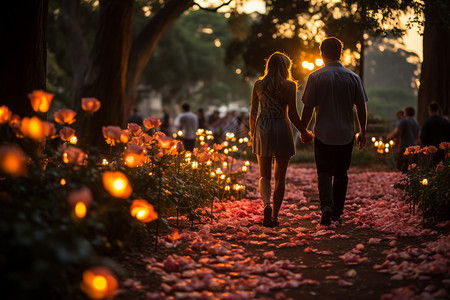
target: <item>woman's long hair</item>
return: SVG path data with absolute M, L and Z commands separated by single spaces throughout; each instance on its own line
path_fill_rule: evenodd
M 291 72 L 292 62 L 290 58 L 286 55 L 278 51 L 276 51 L 267 59 L 265 69 L 264 75 L 260 78 L 262 82 L 262 87 L 263 91 L 267 92 L 271 96 L 279 96 L 281 88 L 286 80 L 290 80 L 296 83 L 292 76 Z

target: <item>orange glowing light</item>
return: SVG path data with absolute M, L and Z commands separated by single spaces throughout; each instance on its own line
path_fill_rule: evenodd
M 77 202 L 74 209 L 75 213 L 78 218 L 83 218 L 85 217 L 87 212 L 87 208 L 85 203 L 80 201 L 81 202 Z
M 421 183 L 421 184 L 425 186 L 426 185 L 428 185 L 428 181 L 426 178 L 422 180 Z
M 145 223 L 150 222 L 157 219 L 159 215 L 155 211 L 153 205 L 149 204 L 146 200 L 135 199 L 132 204 L 130 208 L 131 217 L 132 216 L 134 217 L 138 220 Z
M 69 143 L 74 144 L 74 145 L 77 144 L 77 140 L 78 141 L 76 136 L 74 136 L 70 138 Z
M 53 98 L 53 94 L 47 93 L 44 91 L 40 90 L 36 90 L 31 93 L 27 95 L 30 100 L 31 104 L 34 111 L 39 112 L 46 113 L 49 109 Z
M 316 67 L 317 66 L 322 66 L 324 64 L 323 59 L 322 59 L 319 58 L 315 60 Z
M 118 287 L 118 284 L 116 279 L 110 270 L 104 267 L 95 267 L 88 270 L 83 273 L 83 280 L 81 284 L 82 289 L 89 297 L 93 299 L 97 299 L 112 298 L 115 294 Z
M 43 123 L 39 118 L 35 116 L 36 117 L 28 118 L 26 117 L 22 119 L 21 126 L 21 131 L 24 136 L 31 138 L 35 140 L 40 140 L 44 138 L 45 136 L 44 124 Z
M 63 177 L 60 181 L 60 185 L 65 186 L 66 185 L 66 181 Z
M 82 98 L 82 109 L 87 112 L 89 113 L 93 113 L 99 110 L 101 106 L 101 105 L 100 101 L 95 98 Z
M 0 124 L 3 124 L 7 122 L 11 119 L 12 113 L 7 106 L 0 106 Z
M 15 145 L 10 146 L 0 146 L 0 170 L 5 173 L 13 177 L 17 177 L 21 176 L 26 175 L 27 171 L 26 160 L 26 156 L 22 149 Z
M 129 197 L 132 192 L 132 188 L 127 177 L 123 173 L 119 171 L 113 172 L 108 171 L 102 174 L 102 179 L 104 187 L 112 196 L 125 199 Z

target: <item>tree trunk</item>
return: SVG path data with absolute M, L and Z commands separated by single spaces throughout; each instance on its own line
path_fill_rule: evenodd
M 83 85 L 83 81 L 89 61 L 88 47 L 82 32 L 81 27 L 78 21 L 79 14 L 80 0 L 63 0 L 62 2 L 59 16 L 61 28 L 70 53 L 70 62 L 72 69 L 73 79 L 72 91 L 77 91 L 81 89 Z M 75 98 L 76 93 L 72 93 L 72 104 L 74 109 L 77 110 L 81 104 L 81 98 Z
M 133 43 L 130 53 L 126 82 L 125 105 L 123 112 L 123 120 L 126 120 L 129 115 L 137 94 L 138 88 L 142 73 L 148 62 L 151 56 L 153 51 L 161 38 L 166 31 L 181 14 L 194 4 L 194 0 L 172 0 L 165 5 L 146 25 Z
M 427 107 L 433 101 L 438 102 L 443 110 L 443 114 L 448 116 L 450 107 L 450 43 L 450 30 L 440 23 L 434 23 L 431 16 L 433 12 L 426 6 L 425 13 L 425 20 L 426 20 L 423 38 L 423 59 L 421 71 L 421 77 L 418 98 L 418 121 L 422 124 L 428 117 Z M 430 4 L 426 0 L 425 4 Z
M 81 142 L 89 145 L 100 146 L 101 150 L 107 148 L 102 135 L 102 126 L 113 125 L 123 125 L 124 121 L 124 97 L 127 67 L 132 35 L 132 23 L 134 11 L 134 0 L 100 0 L 99 25 L 88 68 L 84 77 L 82 90 L 75 91 L 76 100 L 85 97 L 94 97 L 101 101 L 101 107 L 93 116 L 88 116 L 79 109 L 78 119 L 79 137 Z
M 46 88 L 46 34 L 48 7 L 48 0 L 29 0 L 27 1 L 9 1 L 2 4 L 2 12 L 0 16 L 1 21 L 0 26 L 0 38 L 2 45 L 0 48 L 0 93 L 1 105 L 6 105 L 15 113 L 22 117 L 26 116 L 30 116 L 34 114 L 29 100 L 27 94 L 34 90 Z

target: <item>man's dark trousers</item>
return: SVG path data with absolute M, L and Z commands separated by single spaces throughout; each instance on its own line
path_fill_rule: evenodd
M 347 190 L 348 180 L 347 172 L 350 166 L 351 158 L 354 143 L 353 139 L 349 144 L 343 145 L 326 145 L 316 138 L 314 140 L 314 151 L 318 177 L 318 182 L 319 198 L 322 212 L 325 210 L 332 210 L 332 220 L 338 220 L 343 212 L 345 199 Z

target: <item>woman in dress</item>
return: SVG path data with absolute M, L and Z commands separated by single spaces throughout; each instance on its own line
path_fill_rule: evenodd
M 253 139 L 253 151 L 257 156 L 260 174 L 259 185 L 259 190 L 264 203 L 264 217 L 263 226 L 272 227 L 279 225 L 278 214 L 285 194 L 285 176 L 289 160 L 295 153 L 291 123 L 300 131 L 303 142 L 309 142 L 313 139 L 313 135 L 301 122 L 297 109 L 297 84 L 293 79 L 291 73 L 292 62 L 284 53 L 276 52 L 269 57 L 266 63 L 264 76 L 255 82 L 252 94 L 250 120 L 250 134 Z M 274 167 L 274 178 L 273 211 L 270 205 L 271 189 L 271 167 L 273 158 L 275 158 Z M 258 108 L 260 112 L 258 117 Z

